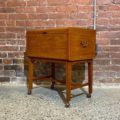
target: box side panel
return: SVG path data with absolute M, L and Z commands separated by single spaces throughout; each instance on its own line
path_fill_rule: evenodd
M 70 55 L 69 60 L 80 60 L 89 59 L 93 59 L 95 57 L 96 51 L 96 32 L 95 30 L 87 29 L 71 29 L 73 28 L 69 29 L 69 33 L 70 47 Z

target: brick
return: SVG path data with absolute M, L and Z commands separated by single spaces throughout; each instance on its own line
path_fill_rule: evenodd
M 0 58 L 6 58 L 7 57 L 7 53 L 3 52 L 2 54 L 0 51 Z
M 85 1 L 81 0 L 74 0 L 75 3 L 82 5 L 89 5 L 93 2 L 90 0 L 83 0 Z
M 13 59 L 13 64 L 23 64 L 24 62 L 24 60 L 22 59 Z
M 115 77 L 115 73 L 111 71 L 112 72 L 109 72 L 105 71 L 107 72 L 101 71 L 97 71 L 99 72 L 94 72 L 94 75 L 98 77 L 100 77 L 100 79 L 115 78 L 113 77 Z
M 107 18 L 102 18 L 97 20 L 97 25 L 103 26 L 107 26 L 109 23 L 109 19 Z
M 120 72 L 120 66 L 116 65 L 112 66 L 111 66 L 110 70 L 113 71 L 115 71 Z
M 12 77 L 15 76 L 15 71 L 11 70 L 5 70 L 3 71 L 4 70 L 0 71 L 0 76 Z
M 98 32 L 103 31 L 107 31 L 109 29 L 108 26 L 103 26 L 105 25 L 100 26 L 102 25 L 98 25 L 97 24 L 96 29 Z
M 0 64 L 2 64 L 2 59 L 0 59 Z
M 98 53 L 99 51 L 104 52 L 109 52 L 110 51 L 110 47 L 107 45 L 99 45 L 99 49 Z
M 110 58 L 110 53 L 108 53 L 100 52 L 97 56 L 97 60 L 98 58 L 101 59 L 105 59 L 106 57 L 106 59 Z
M 93 12 L 93 6 L 84 5 L 80 5 L 79 4 L 78 9 L 81 13 L 90 13 L 90 11 Z
M 119 52 L 117 53 L 111 53 L 110 52 L 111 56 L 112 59 L 116 58 L 120 58 L 120 56 Z
M 49 19 L 65 19 L 69 18 L 69 15 L 68 14 L 58 13 L 60 14 L 56 13 L 52 14 L 54 13 L 50 13 L 49 15 Z
M 95 73 L 96 72 L 103 71 L 101 72 L 105 71 L 103 72 L 110 71 L 111 66 L 105 65 L 104 66 L 98 65 L 94 65 L 93 69 Z
M 49 12 L 49 10 L 46 6 L 42 7 L 44 6 L 38 6 L 40 7 L 36 7 L 36 12 L 39 13 L 45 13 Z
M 31 21 L 33 20 L 29 21 L 31 20 L 27 21 L 26 22 L 27 26 L 32 26 L 36 27 L 34 26 L 40 27 L 38 26 L 43 27 L 54 27 L 55 25 L 55 24 L 54 20 L 44 21 L 46 20 L 41 21 L 43 20 L 40 21 L 40 20 Z
M 18 58 L 23 58 L 24 54 L 25 53 L 21 52 L 17 51 L 19 52 L 8 52 L 8 58 L 15 58 L 13 59 Z
M 15 8 L 10 8 L 6 7 L 8 8 L 0 8 L 0 13 L 14 13 L 15 12 Z
M 57 7 L 59 6 L 47 6 L 46 12 L 51 13 L 56 13 Z
M 116 4 L 120 4 L 120 0 L 113 0 L 112 3 Z
M 0 45 L 6 45 L 6 41 L 4 40 L 0 40 Z
M 23 27 L 6 27 L 6 31 L 8 32 L 15 33 L 24 33 L 25 32 L 25 28 Z
M 17 43 L 17 45 L 25 46 L 25 40 L 18 40 Z
M 8 77 L 0 77 L 0 82 L 10 82 L 10 78 Z
M 5 7 L 6 3 L 6 1 L 0 1 L 0 7 Z
M 94 61 L 95 65 L 110 65 L 110 59 L 98 59 Z
M 4 67 L 2 66 L 4 65 L 0 65 L 0 71 L 2 71 Z
M 28 7 L 24 6 L 26 7 L 17 7 L 16 9 L 16 13 L 35 13 L 35 7 Z
M 21 50 L 19 51 L 25 52 L 26 49 L 24 45 L 22 48 L 22 45 L 19 49 Z
M 22 70 L 22 67 L 19 65 L 4 65 L 4 70 Z
M 27 6 L 42 6 L 47 4 L 46 0 L 38 0 L 40 1 L 36 0 L 30 0 L 28 1 L 27 2 Z
M 112 0 L 98 0 L 97 3 L 97 5 L 108 5 L 112 3 Z
M 6 39 L 15 38 L 16 37 L 14 33 L 0 33 L 0 39 Z
M 77 13 L 78 11 L 78 7 L 75 5 L 69 5 L 65 7 L 67 7 L 66 10 L 67 8 L 66 12 L 70 14 L 73 13 Z
M 19 77 L 23 77 L 24 75 L 24 71 L 22 70 L 16 70 L 16 76 Z
M 48 5 L 62 5 L 70 3 L 69 2 L 69 0 L 60 0 L 62 1 L 58 0 L 48 0 Z
M 3 27 L 0 27 L 0 32 L 5 32 L 5 27 L 1 26 Z
M 120 81 L 120 77 L 116 79 L 113 79 L 113 83 L 118 83 L 119 85 Z
M 91 14 L 79 13 L 75 12 L 77 13 L 70 14 L 70 17 L 68 18 L 73 19 L 76 21 L 76 19 L 90 19 L 91 18 L 92 20 L 92 15 Z
M 109 5 L 108 10 L 111 11 L 120 11 L 120 5 Z
M 114 12 L 111 12 L 111 16 L 114 18 L 119 18 L 120 16 L 120 12 L 116 11 L 112 11 Z
M 119 25 L 120 28 L 120 18 L 116 18 L 118 19 L 110 19 L 110 23 L 109 21 L 110 25 L 115 25 L 113 26 L 118 25 Z
M 11 27 L 15 26 L 15 21 L 13 20 L 7 20 L 5 21 L 6 25 L 7 26 L 11 26 Z
M 108 26 L 102 26 L 104 25 L 100 26 L 102 25 L 98 25 L 97 24 L 96 29 L 98 32 L 103 31 L 107 31 L 109 29 Z
M 48 14 L 30 14 L 29 13 L 28 18 L 33 20 L 36 19 L 48 19 Z
M 13 60 L 11 59 L 3 59 L 3 64 L 12 64 L 13 62 Z
M 109 25 L 109 28 L 107 30 L 115 32 L 113 31 L 119 31 L 119 27 L 120 29 L 119 25 Z
M 111 12 L 109 10 L 109 6 L 105 5 L 100 5 L 99 7 L 98 5 L 98 10 L 101 12 Z
M 90 19 L 85 20 L 87 21 L 87 28 L 93 29 L 93 19 L 92 18 Z M 84 27 L 84 26 L 83 25 L 83 27 Z
M 6 40 L 6 45 L 9 45 L 7 46 L 12 45 L 17 45 L 17 41 L 15 40 Z
M 27 19 L 27 14 L 24 13 L 23 15 L 23 13 L 19 14 L 15 14 L 17 13 L 13 14 L 9 14 L 9 19 L 12 20 L 23 20 Z
M 22 6 L 26 6 L 26 1 L 22 1 L 18 0 L 20 1 L 16 0 L 11 0 L 13 1 L 7 1 L 7 6 L 10 7 Z
M 55 12 L 58 13 L 66 13 L 67 14 L 74 13 L 78 12 L 77 6 L 75 5 L 63 5 L 56 7 Z
M 8 15 L 6 14 L 0 13 L 0 20 L 4 20 L 8 19 Z
M 113 59 L 111 60 L 112 64 L 117 65 L 119 65 L 120 63 L 120 59 L 116 58 L 118 59 Z
M 87 20 L 77 20 L 76 22 L 76 26 L 79 26 L 83 27 L 87 26 Z
M 111 46 L 110 48 L 110 52 L 119 52 L 120 51 L 120 47 L 118 46 Z
M 18 49 L 18 47 L 16 46 L 1 46 L 0 49 L 0 51 L 17 51 Z
M 99 35 L 100 38 L 120 38 L 120 31 L 114 31 L 116 32 L 110 31 L 103 31 L 105 32 L 101 32 Z
M 98 18 L 108 18 L 109 19 L 112 15 L 111 11 L 100 11 L 96 14 L 98 14 Z
M 17 20 L 16 23 L 17 28 L 18 26 L 21 27 L 19 26 L 23 27 L 21 26 L 25 27 L 26 26 L 26 22 L 23 20 Z
M 4 20 L 0 20 L 0 27 L 5 26 L 6 26 L 5 21 Z
M 101 38 L 102 39 L 98 39 L 97 43 L 101 45 L 109 45 L 110 44 L 110 40 L 109 39 Z
M 62 13 L 67 13 L 68 9 L 71 10 L 73 9 L 71 9 L 67 8 L 71 6 L 66 5 L 68 6 L 64 5 L 59 5 L 61 6 L 54 7 L 54 11 L 53 12 L 59 13 L 57 12 Z M 51 12 L 50 10 L 49 12 Z
M 120 45 L 120 40 L 119 39 L 117 40 L 112 39 L 111 41 L 111 45 Z
M 16 38 L 19 39 L 25 39 L 26 37 L 25 33 L 16 33 Z
M 56 26 L 59 26 L 57 27 L 62 26 L 66 26 L 67 22 L 66 20 L 56 20 Z

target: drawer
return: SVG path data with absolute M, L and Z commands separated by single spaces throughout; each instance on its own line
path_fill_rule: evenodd
M 50 31 L 34 31 L 32 32 L 28 32 L 27 35 L 27 53 L 29 56 L 38 57 L 45 58 L 60 59 L 67 59 L 67 54 L 66 56 L 67 50 L 66 46 L 67 44 L 67 34 L 64 33 L 66 32 L 60 32 L 56 31 L 58 32 Z
M 89 59 L 93 59 L 95 57 L 96 49 L 95 51 L 96 47 L 96 32 L 94 30 L 88 29 L 70 29 L 69 32 L 69 51 L 70 49 L 69 56 L 69 60 L 80 60 Z

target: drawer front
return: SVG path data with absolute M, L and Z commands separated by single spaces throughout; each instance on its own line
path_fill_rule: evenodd
M 45 58 L 60 59 L 66 59 L 66 49 L 67 39 L 67 35 L 62 33 L 58 34 L 60 33 L 55 34 L 57 33 L 50 33 L 45 32 L 41 33 L 28 33 L 27 36 L 27 53 L 29 56 L 40 57 Z
M 84 30 L 74 30 L 74 31 L 72 30 L 68 33 L 70 33 L 69 43 L 70 41 L 70 51 L 69 55 L 70 53 L 69 58 L 71 60 L 80 60 L 89 59 L 93 59 L 95 56 L 96 50 L 96 46 L 95 48 L 96 44 L 96 34 L 94 30 L 82 29 Z

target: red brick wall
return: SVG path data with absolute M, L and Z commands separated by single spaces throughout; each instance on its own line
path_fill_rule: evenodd
M 120 11 L 120 0 L 98 0 L 97 5 L 97 13 L 98 17 L 97 18 L 97 41 L 99 45 L 99 50 L 98 55 L 95 60 L 95 79 L 102 83 L 120 83 Z
M 23 69 L 23 53 L 25 50 L 25 33 L 27 29 L 35 28 L 39 29 L 53 27 L 77 26 L 84 27 L 93 27 L 93 0 L 1 0 L 0 3 L 0 81 L 13 81 L 17 78 L 22 80 L 24 78 Z M 99 49 L 98 54 L 94 62 L 94 78 L 95 84 L 102 83 L 120 83 L 120 26 L 120 0 L 97 0 L 97 42 L 99 45 Z

